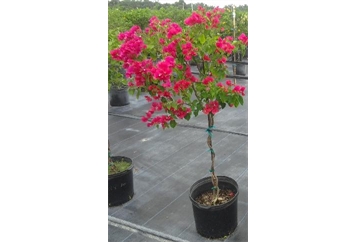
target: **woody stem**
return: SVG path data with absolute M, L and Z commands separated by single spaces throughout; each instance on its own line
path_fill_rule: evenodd
M 216 175 L 215 174 L 214 165 L 215 167 L 215 153 L 213 149 L 212 142 L 212 131 L 214 124 L 214 115 L 211 113 L 209 113 L 208 116 L 208 133 L 207 144 L 210 150 L 211 154 L 211 179 L 213 186 L 212 188 L 213 192 L 213 197 L 211 202 L 214 206 L 218 198 L 219 194 L 218 179 Z

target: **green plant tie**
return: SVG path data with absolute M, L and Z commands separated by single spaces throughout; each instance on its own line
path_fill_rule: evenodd
M 215 153 L 213 149 L 209 149 L 206 151 L 209 151 L 214 154 Z
M 214 126 L 209 126 L 207 130 L 206 128 L 206 132 L 208 132 L 209 136 L 213 137 L 212 136 L 212 132 L 213 130 L 212 129 L 216 127 Z
M 215 190 L 216 190 L 216 187 L 214 186 L 210 189 Z
M 210 169 L 209 172 L 214 172 L 214 169 Z

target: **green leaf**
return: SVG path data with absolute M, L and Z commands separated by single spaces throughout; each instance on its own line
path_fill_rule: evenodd
M 128 91 L 130 95 L 134 95 L 135 91 L 135 89 L 129 89 Z
M 137 90 L 136 97 L 138 100 L 141 93 L 141 89 L 139 87 Z
M 188 121 L 189 121 L 191 117 L 191 113 L 189 113 L 183 118 L 186 119 Z
M 177 123 L 176 122 L 175 120 L 171 120 L 170 122 L 170 126 L 173 128 L 175 128 Z
M 216 70 L 215 68 L 211 68 L 210 71 L 212 74 L 212 75 L 217 76 L 219 76 L 219 74 Z
M 201 103 L 198 103 L 197 106 L 197 110 L 199 111 L 203 109 L 203 107 Z
M 244 104 L 244 100 L 243 100 L 242 96 L 239 95 L 238 98 L 240 104 L 243 105 Z
M 221 101 L 225 103 L 226 102 L 228 98 L 227 97 L 224 93 L 219 93 L 221 94 L 220 97 Z
M 199 40 L 201 44 L 204 44 L 206 41 L 205 35 L 203 33 L 201 36 L 200 34 Z
M 199 109 L 196 109 L 196 111 L 195 109 L 193 113 L 195 117 L 198 115 L 199 111 Z

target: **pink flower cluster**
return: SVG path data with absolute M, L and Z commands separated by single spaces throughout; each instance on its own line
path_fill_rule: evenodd
M 184 57 L 184 58 L 186 61 L 190 61 L 191 60 L 193 56 L 197 56 L 197 53 L 198 49 L 193 47 L 192 43 L 189 40 L 187 43 L 182 45 L 182 50 Z
M 149 70 L 153 68 L 153 64 L 151 60 L 150 59 L 146 59 L 141 62 L 140 61 L 136 61 L 130 60 L 128 65 L 128 63 L 124 64 L 124 68 L 126 68 L 126 77 L 131 78 L 133 75 L 135 78 L 135 85 L 139 87 L 144 86 L 145 82 L 146 79 L 152 76 L 153 75 L 149 72 L 146 71 Z
M 219 105 L 218 101 L 214 100 L 216 101 L 211 101 L 205 105 L 204 110 L 203 108 L 203 113 L 205 114 L 209 114 L 211 112 L 212 114 L 216 114 L 219 110 Z
M 120 33 L 118 36 L 118 40 L 120 41 L 129 40 L 135 37 L 136 37 L 136 33 L 140 33 L 141 31 L 140 27 L 136 25 L 134 25 L 131 29 L 123 33 Z
M 171 113 L 181 119 L 183 119 L 187 114 L 191 113 L 191 108 L 187 107 L 185 107 L 183 106 L 184 102 L 180 99 L 178 99 L 177 102 L 178 106 L 177 109 L 174 109 L 172 106 L 169 110 Z M 167 108 L 166 110 L 168 110 Z
M 227 37 L 223 39 L 220 36 L 217 42 L 216 41 L 216 46 L 219 50 L 220 49 L 229 54 L 231 54 L 235 47 L 235 46 L 231 44 L 232 38 L 231 36 L 227 36 Z
M 226 57 L 221 57 L 223 58 L 218 59 L 218 63 L 221 64 L 222 64 L 226 63 L 227 59 Z
M 233 92 L 238 93 L 243 96 L 245 96 L 244 90 L 245 92 L 245 87 L 244 86 L 240 86 L 238 85 L 234 87 Z
M 119 41 L 124 41 L 120 48 L 110 51 L 111 56 L 114 60 L 127 62 L 132 59 L 134 59 L 140 55 L 143 49 L 147 48 L 147 47 L 144 43 L 141 37 L 140 37 L 136 34 L 142 30 L 137 26 L 133 26 L 130 30 L 124 33 L 120 33 L 118 37 Z
M 187 114 L 191 113 L 191 109 L 189 107 L 185 107 L 185 108 L 180 107 L 176 110 L 175 110 L 171 108 L 171 110 L 178 118 L 183 119 Z
M 156 85 L 150 85 L 148 88 L 148 89 L 151 93 L 151 97 L 152 95 L 153 99 L 158 100 L 162 97 L 171 98 L 172 95 L 171 92 L 170 92 L 166 90 L 162 90 Z M 149 99 L 148 101 L 146 97 L 146 99 L 149 103 Z
M 158 31 L 159 19 L 155 16 L 153 16 L 149 21 L 149 26 L 150 27 L 146 28 L 146 33 L 149 32 L 150 29 L 154 31 L 152 32 L 154 32 Z
M 183 91 L 190 87 L 191 86 L 191 82 L 189 81 L 183 80 L 179 80 L 181 81 L 177 81 L 174 86 L 174 90 L 177 94 L 181 91 Z
M 212 61 L 211 60 L 209 56 L 205 54 L 203 57 L 203 60 L 208 62 Z
M 184 22 L 186 25 L 191 26 L 198 24 L 205 23 L 206 21 L 206 19 L 202 16 L 196 12 L 193 12 L 191 16 L 185 19 Z
M 219 23 L 220 23 L 221 14 L 224 12 L 224 9 L 218 8 L 218 7 L 214 9 L 213 12 L 207 12 L 206 15 L 208 18 L 210 22 L 211 20 L 211 25 L 205 28 L 208 28 L 206 29 L 213 28 L 217 28 Z
M 154 113 L 156 111 L 161 111 L 162 109 L 162 103 L 160 102 L 154 102 L 151 104 L 151 108 L 146 112 L 146 116 L 144 116 L 140 119 L 144 122 L 147 122 L 151 117 Z
M 248 38 L 244 33 L 240 33 L 242 34 L 238 37 L 238 41 L 239 39 L 244 45 L 248 45 Z
M 202 82 L 204 85 L 208 85 L 210 83 L 214 81 L 213 77 L 209 76 L 207 77 L 206 78 L 202 80 Z
M 173 57 L 172 56 L 168 56 L 163 60 L 157 63 L 156 67 L 152 67 L 151 71 L 155 80 L 165 81 L 164 82 L 164 84 L 162 86 L 167 88 L 171 87 L 171 83 L 170 80 L 174 66 L 175 66 L 175 61 Z
M 192 74 L 191 69 L 189 65 L 187 65 L 185 71 L 185 79 L 190 81 L 192 82 L 196 82 L 198 79 Z
M 170 39 L 175 35 L 176 35 L 182 32 L 182 30 L 180 26 L 176 23 L 172 23 L 172 25 L 171 23 L 168 29 L 167 38 Z
M 223 83 L 218 83 L 217 86 L 225 92 L 230 92 L 228 91 L 232 89 L 232 92 L 237 93 L 243 96 L 245 96 L 245 94 L 244 92 L 246 88 L 243 86 L 236 85 L 235 87 L 235 84 L 230 81 L 232 80 L 226 80 L 226 85 L 225 87 Z
M 175 40 L 171 42 L 171 43 L 164 47 L 163 48 L 163 52 L 166 53 L 170 54 L 172 57 L 176 58 L 177 56 L 177 45 L 179 41 L 178 39 Z
M 174 119 L 171 116 L 167 115 L 160 115 L 162 116 L 157 116 L 152 119 L 152 121 L 147 123 L 147 127 L 150 127 L 156 125 L 162 125 L 160 126 L 164 129 L 168 124 L 170 121 Z
M 217 86 L 226 93 L 229 92 L 228 86 L 224 86 L 222 83 L 218 83 Z

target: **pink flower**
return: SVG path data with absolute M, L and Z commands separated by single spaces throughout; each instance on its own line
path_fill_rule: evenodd
M 195 12 L 193 12 L 191 16 L 185 19 L 184 22 L 186 25 L 191 26 L 198 24 L 205 23 L 206 21 L 204 17 L 199 14 Z
M 225 62 L 227 61 L 226 57 L 222 57 L 221 59 L 218 59 L 218 63 L 221 64 L 227 63 Z
M 120 55 L 119 57 L 120 51 L 119 49 L 114 49 L 110 51 L 110 56 L 111 54 L 112 59 L 119 61 L 121 60 Z
M 182 30 L 180 26 L 176 23 L 172 23 L 169 27 L 168 29 L 167 38 L 170 39 L 175 35 L 180 34 L 178 33 L 182 32 Z
M 152 100 L 152 98 L 148 96 L 145 96 L 145 100 L 146 98 L 147 102 L 151 102 Z
M 208 55 L 205 54 L 203 58 L 204 61 L 211 61 L 211 60 Z
M 245 92 L 245 88 L 246 87 L 237 85 L 233 90 L 233 92 L 238 93 L 243 96 L 245 96 L 244 90 Z
M 187 42 L 185 43 L 187 44 L 183 44 L 182 47 L 182 51 L 186 61 L 190 61 L 192 58 L 192 57 L 197 55 L 197 49 L 193 47 L 192 43 L 189 41 Z
M 177 68 L 180 70 L 183 70 L 183 66 L 181 64 L 177 64 L 176 67 Z
M 210 83 L 214 81 L 215 80 L 211 77 L 209 76 L 205 78 L 202 82 L 204 85 L 208 85 Z
M 226 83 L 227 86 L 232 86 L 232 84 L 231 80 L 227 80 Z
M 167 87 L 170 87 L 170 79 L 174 65 L 174 58 L 170 56 L 168 56 L 163 60 L 159 62 L 158 63 L 156 67 L 151 69 L 153 76 L 154 79 L 158 80 L 165 81 L 165 84 L 163 84 Z
M 188 65 L 187 64 L 185 71 L 185 79 L 188 80 L 192 82 L 196 82 L 197 80 L 198 79 L 194 76 L 193 75 L 191 72 L 190 66 Z
M 147 126 L 150 127 L 154 125 L 161 125 L 163 129 L 164 127 L 165 129 L 165 127 L 169 121 L 173 119 L 171 116 L 165 115 L 161 115 L 163 116 L 157 116 L 154 118 L 153 118 L 151 122 L 147 123 Z
M 248 38 L 244 33 L 240 33 L 242 34 L 238 37 L 238 41 L 239 39 L 243 44 L 248 45 Z
M 230 43 L 231 41 L 231 37 L 229 36 L 224 39 L 223 40 L 220 36 L 217 42 L 216 43 L 216 47 L 229 54 L 234 50 L 235 46 Z
M 177 93 L 181 92 L 179 91 L 183 91 L 185 90 L 191 86 L 191 82 L 185 80 L 181 80 L 177 82 L 176 82 L 174 86 L 174 91 Z
M 173 57 L 176 58 L 177 56 L 176 51 L 177 53 L 177 43 L 178 42 L 174 41 L 172 42 L 168 45 L 163 48 L 163 52 L 168 53 Z
M 212 21 L 212 27 L 215 28 L 217 27 L 220 21 L 218 16 L 215 16 Z
M 205 114 L 209 114 L 211 112 L 212 114 L 216 114 L 219 110 L 219 105 L 218 101 L 214 100 L 216 101 L 211 101 L 205 105 L 204 110 L 203 108 L 203 113 Z

